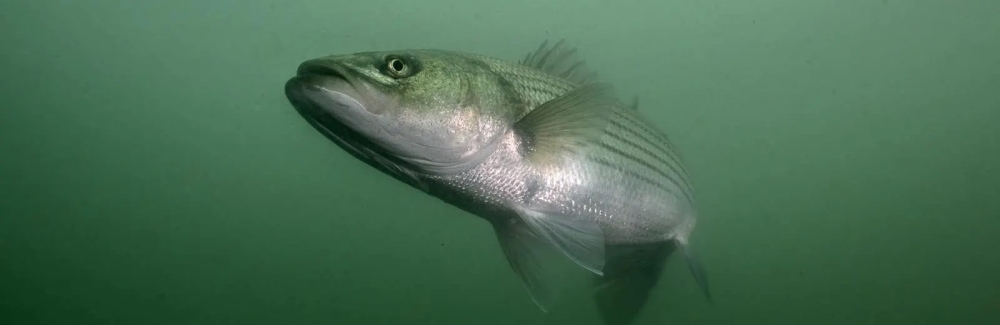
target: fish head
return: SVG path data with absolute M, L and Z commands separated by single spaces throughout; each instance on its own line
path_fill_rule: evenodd
M 489 67 L 481 60 L 450 52 L 427 50 L 369 52 L 328 56 L 305 61 L 299 67 L 296 75 L 287 81 L 285 91 L 291 103 L 311 124 L 357 157 L 380 166 L 420 173 L 443 175 L 460 173 L 475 167 L 494 151 L 502 135 L 509 130 L 516 116 L 501 80 L 489 71 Z

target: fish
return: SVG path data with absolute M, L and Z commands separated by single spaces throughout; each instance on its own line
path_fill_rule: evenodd
M 679 249 L 704 296 L 711 300 L 706 271 L 688 241 L 698 220 L 693 185 L 677 148 L 666 135 L 639 112 L 637 96 L 627 105 L 617 98 L 614 85 L 601 80 L 563 39 L 550 46 L 548 39 L 520 60 L 510 61 L 480 54 L 438 49 L 413 49 L 336 54 L 304 60 L 285 84 L 285 95 L 298 114 L 321 134 L 354 157 L 397 180 L 490 223 L 504 256 L 536 305 L 546 313 L 555 301 L 559 258 L 592 273 L 595 300 L 604 324 L 630 324 L 643 308 L 669 257 Z

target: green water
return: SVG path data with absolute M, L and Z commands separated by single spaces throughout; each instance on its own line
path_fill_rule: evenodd
M 0 8 L 0 324 L 432 324 L 601 324 L 586 287 L 570 289 L 549 314 L 539 312 L 505 261 L 488 224 L 380 174 L 333 145 L 298 117 L 283 95 L 283 85 L 301 60 L 332 53 L 405 48 L 444 48 L 518 59 L 547 38 L 568 38 L 624 98 L 639 94 L 643 112 L 671 135 L 684 154 L 697 189 L 701 218 L 692 240 L 708 270 L 716 301 L 706 303 L 682 262 L 672 260 L 637 324 L 1000 324 L 1000 212 L 1000 130 L 1000 0 L 753 0 L 491 1 L 106 1 L 6 0 Z

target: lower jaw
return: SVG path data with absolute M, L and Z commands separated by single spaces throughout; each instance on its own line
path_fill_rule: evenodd
M 322 121 L 311 115 L 306 112 L 299 110 L 300 113 L 307 122 L 315 128 L 315 129 L 337 145 L 355 156 L 364 156 L 364 154 L 353 142 L 346 140 L 349 136 L 345 134 L 341 134 L 346 130 L 344 126 L 336 122 L 326 121 L 327 120 Z M 339 132 L 335 132 L 331 128 L 342 130 Z

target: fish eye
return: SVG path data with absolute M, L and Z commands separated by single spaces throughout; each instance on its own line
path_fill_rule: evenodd
M 402 58 L 394 56 L 390 56 L 386 58 L 386 70 L 391 77 L 397 78 L 407 77 L 410 73 L 411 68 Z

